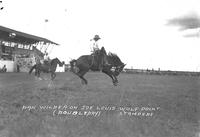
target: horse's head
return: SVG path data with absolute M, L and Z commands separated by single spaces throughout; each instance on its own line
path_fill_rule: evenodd
M 115 76 L 118 76 L 124 68 L 126 64 L 123 63 L 119 66 L 117 66 L 114 72 Z
M 108 60 L 110 64 L 112 64 L 115 69 L 114 72 L 114 73 L 117 77 L 124 68 L 126 64 L 124 64 L 121 60 L 117 55 L 118 54 L 110 53 L 112 52 L 108 53 Z
M 54 63 L 59 64 L 60 67 L 63 66 L 65 62 L 63 61 L 62 63 L 58 58 L 54 58 L 51 62 L 52 65 Z

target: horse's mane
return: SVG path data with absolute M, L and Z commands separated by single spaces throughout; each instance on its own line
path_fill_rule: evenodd
M 108 54 L 108 58 L 109 56 L 113 61 L 115 64 L 123 64 L 121 60 L 120 59 L 117 54 L 109 52 Z
M 57 58 L 53 58 L 50 63 L 52 65 L 55 60 L 59 60 L 58 61 L 60 60 L 56 57 Z

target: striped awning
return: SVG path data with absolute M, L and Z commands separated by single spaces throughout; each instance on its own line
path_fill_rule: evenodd
M 49 44 L 60 45 L 56 43 L 45 38 L 40 37 L 25 33 L 18 31 L 8 28 L 1 26 L 0 27 L 0 40 L 3 40 L 4 41 L 17 43 L 29 45 L 30 44 L 35 44 L 41 42 Z

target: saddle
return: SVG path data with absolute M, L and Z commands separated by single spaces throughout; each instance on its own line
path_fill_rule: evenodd
M 91 54 L 92 58 L 92 61 L 91 66 L 96 66 L 100 69 L 102 69 L 102 61 L 101 57 L 102 59 L 101 54 L 101 50 L 96 50 Z
M 43 64 L 42 65 L 44 68 L 48 70 L 48 73 L 51 69 L 51 60 L 44 60 Z
M 49 60 L 45 60 L 44 63 L 44 65 L 50 66 L 51 61 Z
M 91 66 L 95 65 L 101 70 L 102 70 L 104 65 L 111 65 L 107 63 L 107 59 L 106 62 L 103 56 L 105 55 L 102 55 L 102 52 L 106 52 L 105 51 L 104 47 L 100 48 L 102 49 L 96 50 L 91 54 L 92 56 L 92 61 Z

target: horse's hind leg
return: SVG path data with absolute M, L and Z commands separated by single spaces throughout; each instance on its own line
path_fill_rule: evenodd
M 78 76 L 81 78 L 83 84 L 87 85 L 88 83 L 86 79 L 82 76 Z
M 77 74 L 80 78 L 82 80 L 83 84 L 87 84 L 86 85 L 88 84 L 87 80 L 83 77 L 87 72 L 86 70 L 81 70 L 83 71 L 80 70 Z
M 41 72 L 38 70 L 38 76 L 39 80 L 43 80 L 42 79 L 40 75 Z

